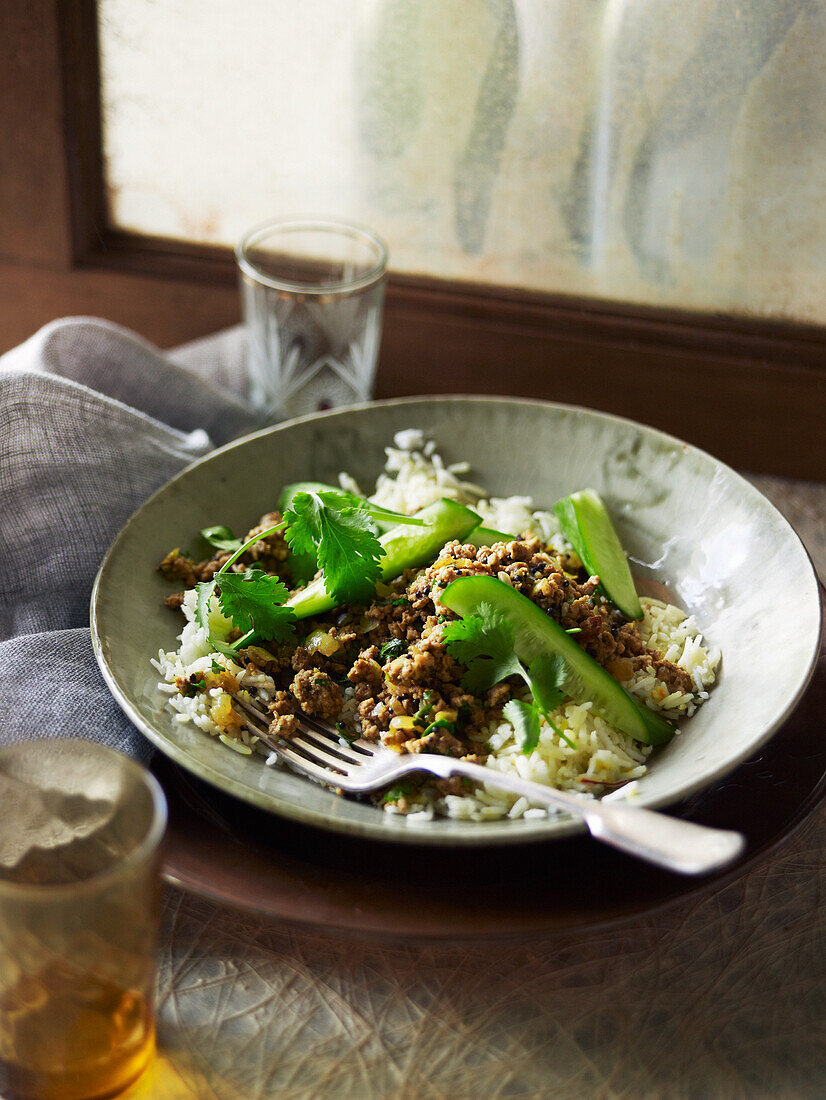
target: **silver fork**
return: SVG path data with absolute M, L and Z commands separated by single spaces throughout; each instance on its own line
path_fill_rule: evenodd
M 269 716 L 251 700 L 234 694 L 239 716 L 247 728 L 289 765 L 330 786 L 355 793 L 379 788 L 415 771 L 422 770 L 442 778 L 459 775 L 522 795 L 531 802 L 565 810 L 582 820 L 594 838 L 658 866 L 687 875 L 702 875 L 732 864 L 745 847 L 745 837 L 739 832 L 706 827 L 623 802 L 608 803 L 566 791 L 547 787 L 467 761 L 430 753 L 401 754 L 363 739 L 345 743 L 331 726 L 301 714 L 302 731 L 285 741 L 269 735 Z

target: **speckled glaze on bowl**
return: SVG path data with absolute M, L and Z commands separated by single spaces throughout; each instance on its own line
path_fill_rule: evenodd
M 92 638 L 102 673 L 125 713 L 154 744 L 176 762 L 233 795 L 295 820 L 355 835 L 412 843 L 485 844 L 567 836 L 583 829 L 579 823 L 561 816 L 539 821 L 466 822 L 443 819 L 411 827 L 403 818 L 339 796 L 286 770 L 265 767 L 262 758 L 240 756 L 192 726 L 176 723 L 156 688 L 157 676 L 148 659 L 160 649 L 175 649 L 180 623 L 161 603 L 168 589 L 153 568 L 172 546 L 187 545 L 198 529 L 217 522 L 243 531 L 272 506 L 282 485 L 295 480 L 333 481 L 343 469 L 368 486 L 383 466 L 384 448 L 399 429 L 424 428 L 447 461 L 469 460 L 473 477 L 495 495 L 530 494 L 538 507 L 547 507 L 564 494 L 590 485 L 604 496 L 637 576 L 664 581 L 724 655 L 722 673 L 710 699 L 672 742 L 651 758 L 649 774 L 639 782 L 639 804 L 664 807 L 716 780 L 756 751 L 787 717 L 806 688 L 816 660 L 821 627 L 818 588 L 814 569 L 798 537 L 777 510 L 743 478 L 709 455 L 668 435 L 629 421 L 580 408 L 502 398 L 436 397 L 380 402 L 302 418 L 243 438 L 194 463 L 150 498 L 126 524 L 101 565 L 91 600 Z

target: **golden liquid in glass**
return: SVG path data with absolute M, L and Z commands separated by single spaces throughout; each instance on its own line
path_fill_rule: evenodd
M 0 1095 L 5 1100 L 87 1100 L 114 1096 L 130 1085 L 149 1063 L 154 1049 L 154 1027 L 151 1011 L 143 996 L 87 974 L 81 974 L 62 967 L 22 977 L 0 997 Z

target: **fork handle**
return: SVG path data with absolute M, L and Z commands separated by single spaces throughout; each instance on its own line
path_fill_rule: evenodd
M 457 760 L 450 762 L 450 772 L 467 776 L 478 782 L 507 789 L 528 798 L 532 802 L 564 809 L 583 819 L 590 833 L 594 838 L 651 863 L 682 874 L 701 875 L 723 868 L 733 862 L 744 850 L 745 838 L 742 833 L 704 826 L 623 802 L 606 803 L 569 792 L 547 787 L 473 763 Z

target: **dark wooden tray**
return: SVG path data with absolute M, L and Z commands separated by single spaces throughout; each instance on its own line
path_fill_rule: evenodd
M 742 830 L 749 840 L 746 853 L 736 866 L 708 879 L 690 879 L 653 868 L 586 838 L 474 849 L 416 847 L 355 839 L 296 824 L 256 809 L 200 781 L 158 753 L 152 766 L 169 799 L 170 818 L 162 875 L 173 884 L 219 902 L 330 933 L 434 940 L 533 936 L 586 927 L 593 929 L 656 910 L 695 893 L 719 887 L 791 834 L 815 808 L 826 790 L 826 630 L 814 676 L 795 713 L 762 751 L 716 785 L 668 810 L 697 822 Z

